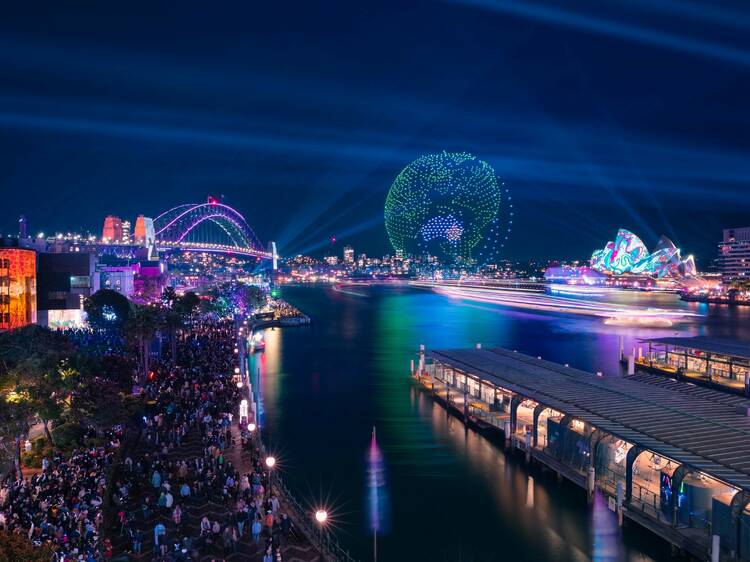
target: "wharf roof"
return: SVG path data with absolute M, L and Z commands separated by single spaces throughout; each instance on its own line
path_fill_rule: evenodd
M 503 349 L 428 350 L 427 357 L 492 384 L 584 421 L 602 431 L 708 474 L 726 483 L 750 491 L 750 418 L 747 413 L 750 403 L 741 397 L 695 386 L 689 383 L 660 378 L 655 375 L 603 376 Z
M 703 336 L 696 336 L 692 337 L 671 337 L 649 338 L 640 340 L 640 341 L 670 345 L 699 350 L 705 352 L 720 354 L 750 360 L 750 343 L 744 341 L 711 337 Z

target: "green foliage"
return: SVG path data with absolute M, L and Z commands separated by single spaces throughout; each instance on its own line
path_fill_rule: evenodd
M 34 547 L 29 539 L 24 534 L 0 531 L 0 562 L 49 562 L 55 549 L 52 545 L 46 545 L 39 547 Z
M 84 303 L 84 309 L 86 313 L 89 324 L 95 329 L 110 331 L 120 331 L 130 317 L 131 311 L 131 305 L 127 298 L 118 292 L 110 289 L 101 289 L 86 299 Z
M 27 452 L 22 452 L 21 457 L 22 466 L 29 468 L 41 468 L 42 464 L 42 461 L 45 457 L 49 459 L 54 455 L 55 447 L 48 442 L 45 438 L 41 437 L 34 440 L 31 451 Z
M 74 447 L 82 442 L 85 431 L 81 425 L 77 423 L 72 422 L 70 423 L 65 423 L 54 428 L 52 433 L 54 445 L 64 449 L 68 449 Z

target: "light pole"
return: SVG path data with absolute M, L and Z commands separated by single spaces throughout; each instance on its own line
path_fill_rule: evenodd
M 327 522 L 328 516 L 326 509 L 318 509 L 315 513 L 315 519 L 318 525 L 319 538 L 320 546 L 320 560 L 323 561 L 325 560 L 324 555 L 324 550 L 323 537 L 325 526 Z
M 273 494 L 273 470 L 276 463 L 276 460 L 274 456 L 269 456 L 265 458 L 265 463 L 269 471 L 269 499 Z

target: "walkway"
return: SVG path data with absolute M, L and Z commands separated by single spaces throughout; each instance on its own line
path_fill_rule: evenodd
M 216 498 L 209 495 L 199 498 L 193 497 L 187 504 L 183 505 L 182 528 L 178 530 L 172 520 L 169 513 L 159 513 L 157 509 L 144 521 L 139 515 L 137 526 L 143 530 L 144 538 L 141 555 L 131 554 L 131 540 L 125 536 L 118 536 L 119 530 L 114 531 L 112 539 L 115 555 L 125 553 L 129 556 L 128 560 L 141 561 L 164 560 L 154 552 L 153 535 L 154 527 L 159 521 L 166 526 L 168 539 L 179 538 L 186 536 L 197 537 L 200 533 L 200 521 L 206 515 L 212 522 L 217 520 L 224 525 L 231 520 L 233 513 L 231 506 L 225 505 Z M 264 540 L 261 536 L 261 544 L 254 544 L 249 533 L 249 525 L 246 525 L 244 534 L 240 542 L 236 553 L 225 552 L 220 539 L 199 557 L 192 559 L 202 562 L 225 560 L 229 562 L 239 561 L 256 562 L 262 560 Z M 319 560 L 319 554 L 300 533 L 293 532 L 288 542 L 282 548 L 282 562 L 311 562 Z M 193 428 L 188 434 L 181 447 L 174 449 L 169 456 L 168 461 L 191 460 L 204 454 L 199 429 Z M 251 471 L 250 453 L 241 450 L 239 431 L 232 426 L 233 444 L 227 449 L 226 458 L 243 473 Z M 127 509 L 138 512 L 143 498 L 153 490 L 145 489 L 130 498 Z M 134 460 L 142 459 L 147 451 L 145 447 L 141 445 L 134 455 Z M 176 499 L 179 495 L 175 486 L 174 493 Z

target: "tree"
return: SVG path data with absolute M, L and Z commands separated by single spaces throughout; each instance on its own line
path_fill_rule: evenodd
M 148 305 L 136 306 L 129 318 L 125 328 L 126 336 L 136 345 L 140 360 L 140 367 L 139 371 L 141 383 L 144 383 L 149 371 L 149 348 L 152 340 L 160 324 L 159 312 L 156 307 Z
M 19 561 L 30 562 L 49 562 L 55 549 L 51 544 L 46 544 L 40 547 L 34 547 L 29 539 L 22 534 L 14 532 L 8 532 L 0 531 L 0 562 L 15 562 Z
M 66 395 L 64 388 L 56 386 L 55 378 L 62 376 L 58 370 L 64 362 L 75 353 L 75 348 L 64 335 L 36 325 L 32 325 L 0 334 L 0 464 L 7 465 L 13 463 L 16 473 L 20 475 L 21 465 L 20 460 L 21 444 L 28 434 L 30 428 L 29 421 L 36 414 L 43 420 L 46 437 L 50 443 L 52 439 L 49 429 L 50 421 L 57 421 L 62 411 L 60 403 Z
M 126 297 L 116 291 L 108 289 L 101 289 L 86 299 L 84 303 L 84 309 L 87 315 L 88 322 L 93 328 L 108 331 L 117 331 L 121 330 L 128 320 L 131 313 L 131 304 Z

